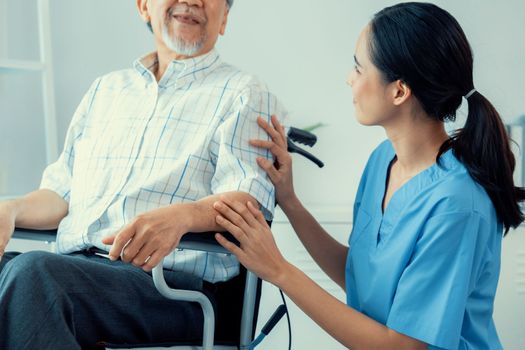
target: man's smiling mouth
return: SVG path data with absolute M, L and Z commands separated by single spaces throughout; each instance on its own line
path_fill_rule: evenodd
M 190 14 L 174 14 L 172 17 L 176 19 L 179 22 L 184 24 L 193 25 L 199 25 L 203 23 L 203 19 L 197 16 Z

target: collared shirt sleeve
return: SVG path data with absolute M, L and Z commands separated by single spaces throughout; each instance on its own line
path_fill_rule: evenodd
M 420 340 L 430 345 L 429 348 L 458 349 L 468 297 L 484 259 L 480 254 L 483 239 L 486 235 L 486 221 L 476 212 L 455 212 L 434 216 L 426 221 L 409 262 L 399 281 L 387 322 L 388 327 L 398 332 Z
M 69 203 L 70 199 L 71 182 L 75 157 L 75 145 L 82 135 L 86 118 L 100 82 L 98 78 L 92 85 L 81 101 L 75 112 L 66 135 L 64 147 L 58 159 L 47 167 L 44 172 L 41 180 L 40 189 L 47 189 L 53 191 L 62 197 Z
M 213 194 L 234 191 L 240 191 L 248 193 L 256 199 L 260 205 L 266 220 L 272 220 L 275 203 L 275 192 L 274 187 L 264 170 L 259 167 L 256 161 L 257 156 L 273 160 L 272 154 L 267 150 L 251 146 L 248 140 L 255 139 L 269 140 L 269 136 L 256 122 L 258 115 L 270 122 L 271 115 L 275 114 L 282 120 L 286 115 L 286 113 L 275 97 L 260 85 L 253 85 L 241 92 L 234 102 L 230 113 L 216 130 L 212 144 L 212 160 L 215 164 L 215 171 L 211 185 Z

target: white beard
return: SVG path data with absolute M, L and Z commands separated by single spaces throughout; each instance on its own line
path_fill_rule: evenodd
M 167 24 L 162 25 L 162 37 L 165 45 L 171 50 L 181 55 L 188 56 L 195 56 L 202 48 L 204 44 L 206 39 L 206 35 L 203 35 L 198 41 L 194 42 L 187 42 L 180 38 L 175 35 L 171 36 L 169 33 Z

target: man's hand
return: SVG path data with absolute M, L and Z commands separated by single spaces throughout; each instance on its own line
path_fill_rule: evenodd
M 11 202 L 2 202 L 0 205 L 0 260 L 1 260 L 5 252 L 6 247 L 14 231 L 15 227 L 16 214 L 15 205 Z
M 223 230 L 222 226 L 218 225 L 216 221 L 217 212 L 212 205 L 222 196 L 236 201 L 258 203 L 252 196 L 244 192 L 233 191 L 220 194 L 214 194 L 193 202 L 174 204 L 138 215 L 133 221 L 116 234 L 103 239 L 102 243 L 112 245 L 109 255 L 112 260 L 121 259 L 139 267 L 148 272 L 152 270 L 160 261 L 177 247 L 183 235 L 188 232 L 202 232 Z
M 110 259 L 115 261 L 119 256 L 124 262 L 129 262 L 138 267 L 148 272 L 152 270 L 161 260 L 178 246 L 181 238 L 188 230 L 189 225 L 188 216 L 180 205 L 171 205 L 141 214 L 114 236 L 105 237 L 102 241 L 105 244 L 111 244 L 113 245 L 109 253 Z

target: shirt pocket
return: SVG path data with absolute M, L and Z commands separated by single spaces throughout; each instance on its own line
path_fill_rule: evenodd
M 354 218 L 354 222 L 351 233 L 349 238 L 349 242 L 350 248 L 358 242 L 364 234 L 371 221 L 371 216 L 364 209 L 360 208 L 357 213 L 356 217 Z

